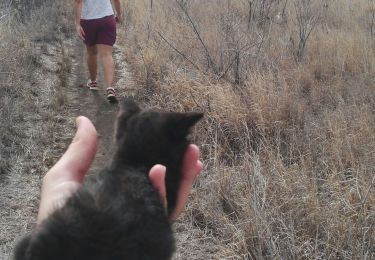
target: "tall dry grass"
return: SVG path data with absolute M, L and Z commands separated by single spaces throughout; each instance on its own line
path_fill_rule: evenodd
M 58 1 L 44 2 L 43 6 L 41 1 L 3 1 L 0 5 L 0 149 L 0 259 L 11 259 L 13 248 L 18 238 L 29 231 L 34 227 L 39 200 L 39 188 L 43 175 L 59 157 L 69 140 L 63 133 L 67 125 L 72 124 L 62 117 L 63 104 L 59 103 L 62 94 L 61 89 L 63 82 L 63 71 L 59 69 L 59 64 L 66 64 L 64 58 L 59 50 L 54 53 L 53 46 L 60 46 L 59 39 L 68 32 L 68 26 L 65 22 L 68 10 L 64 4 Z
M 124 2 L 125 39 L 120 39 L 138 84 L 138 98 L 149 105 L 179 111 L 200 110 L 205 112 L 205 119 L 197 128 L 193 140 L 200 145 L 205 168 L 195 186 L 185 214 L 175 226 L 178 240 L 176 259 L 368 259 L 374 258 L 375 148 L 374 54 L 373 3 L 367 0 L 343 1 L 272 0 L 234 1 L 221 0 L 197 1 L 140 0 Z M 68 57 L 62 55 L 60 69 L 50 74 L 42 88 L 41 72 L 47 67 L 40 54 L 48 55 L 49 43 L 59 46 L 59 34 L 69 32 L 70 5 L 52 0 L 31 13 L 32 2 L 38 5 L 43 1 L 30 1 L 11 1 L 18 4 L 11 9 L 1 4 L 0 21 L 0 198 L 0 223 L 0 256 L 8 259 L 16 237 L 32 228 L 38 202 L 37 197 L 41 176 L 61 153 L 64 141 L 58 133 L 67 122 L 61 117 L 64 94 L 58 87 L 66 81 L 65 70 L 69 70 Z M 300 50 L 301 29 L 312 30 L 304 45 Z
M 176 259 L 353 259 L 374 259 L 375 190 L 375 83 L 375 40 L 371 32 L 371 1 L 271 1 L 124 1 L 125 43 L 124 48 L 139 85 L 139 98 L 154 106 L 175 110 L 201 110 L 205 112 L 205 118 L 192 137 L 201 147 L 205 169 L 196 184 L 184 218 L 176 226 L 179 244 Z M 311 30 L 301 54 L 298 50 L 301 30 Z

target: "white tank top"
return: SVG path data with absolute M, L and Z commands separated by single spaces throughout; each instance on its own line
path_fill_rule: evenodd
M 83 0 L 83 5 L 81 15 L 81 19 L 87 20 L 94 19 L 102 18 L 108 16 L 113 15 L 114 13 L 110 0 Z

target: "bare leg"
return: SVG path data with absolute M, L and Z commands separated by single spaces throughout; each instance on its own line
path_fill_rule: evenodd
M 112 87 L 114 79 L 114 75 L 115 67 L 112 55 L 112 51 L 113 47 L 108 45 L 99 44 L 98 43 L 97 48 L 103 67 L 104 73 L 104 77 L 107 87 Z
M 89 74 L 91 81 L 96 81 L 97 77 L 97 55 L 98 53 L 96 45 L 92 46 L 86 46 L 87 52 L 87 62 L 89 73 Z

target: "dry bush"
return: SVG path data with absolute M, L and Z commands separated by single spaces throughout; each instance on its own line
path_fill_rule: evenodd
M 193 138 L 201 147 L 205 170 L 196 184 L 185 216 L 176 226 L 179 244 L 175 259 L 289 259 L 293 258 L 318 259 L 369 259 L 374 257 L 375 194 L 374 189 L 375 150 L 374 91 L 374 39 L 370 36 L 371 22 L 368 11 L 369 1 L 299 1 L 309 5 L 311 9 L 296 8 L 293 1 L 253 1 L 127 1 L 125 5 L 126 36 L 125 51 L 140 87 L 139 98 L 148 101 L 151 105 L 179 111 L 203 110 L 206 116 Z M 307 31 L 312 30 L 300 49 L 296 37 L 305 24 Z M 298 17 L 308 23 L 298 25 Z

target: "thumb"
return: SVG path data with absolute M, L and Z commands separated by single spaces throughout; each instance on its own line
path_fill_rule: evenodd
M 149 174 L 149 178 L 155 190 L 158 192 L 160 201 L 165 208 L 167 208 L 167 204 L 166 191 L 165 181 L 166 167 L 162 165 L 154 165 L 150 170 Z
M 90 120 L 84 117 L 80 117 L 76 119 L 77 131 L 73 140 L 68 149 L 62 157 L 47 173 L 44 177 L 41 192 L 41 200 L 38 214 L 37 223 L 41 223 L 51 212 L 65 203 L 66 199 L 80 187 L 85 174 L 89 168 L 95 156 L 97 144 L 97 140 L 96 131 Z
M 81 116 L 76 119 L 77 131 L 75 136 L 67 151 L 55 165 L 46 175 L 61 175 L 62 178 L 80 182 L 82 182 L 85 174 L 86 173 L 95 157 L 97 145 L 97 134 L 95 128 L 89 119 L 85 117 Z

